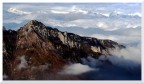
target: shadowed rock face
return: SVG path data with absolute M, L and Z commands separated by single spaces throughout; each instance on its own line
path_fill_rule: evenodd
M 81 58 L 86 58 L 84 57 L 90 56 L 97 59 L 100 55 L 110 56 L 109 49 L 121 48 L 125 48 L 124 46 L 119 44 L 116 42 L 109 40 L 101 40 L 96 38 L 86 37 L 82 37 L 78 35 L 71 33 L 66 32 L 62 32 L 57 29 L 46 26 L 40 22 L 39 22 L 35 20 L 32 20 L 18 30 L 17 31 L 9 30 L 3 30 L 3 61 L 4 61 L 3 65 L 4 71 L 3 71 L 7 76 L 8 77 L 4 79 L 21 80 L 28 80 L 28 79 L 32 80 L 37 79 L 35 80 L 50 79 L 81 79 L 77 77 L 69 75 L 67 76 L 62 76 L 58 74 L 57 73 L 62 69 L 64 65 L 71 63 L 82 63 Z

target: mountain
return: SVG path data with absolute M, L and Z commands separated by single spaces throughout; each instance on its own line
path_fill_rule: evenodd
M 62 76 L 57 74 L 65 65 L 72 63 L 83 63 L 81 58 L 86 58 L 89 56 L 94 57 L 92 58 L 98 59 L 101 55 L 108 56 L 112 56 L 109 51 L 109 49 L 113 49 L 117 48 L 121 49 L 126 47 L 122 45 L 115 42 L 111 40 L 103 40 L 95 38 L 89 37 L 82 37 L 78 35 L 73 33 L 63 32 L 58 30 L 58 29 L 50 27 L 51 26 L 46 26 L 42 23 L 36 20 L 31 20 L 25 25 L 16 31 L 12 30 L 8 30 L 4 29 L 3 32 L 3 74 L 8 76 L 4 79 L 21 80 L 25 80 L 29 79 L 31 80 L 38 79 L 36 80 L 49 79 L 80 79 L 75 76 L 70 75 L 66 76 Z

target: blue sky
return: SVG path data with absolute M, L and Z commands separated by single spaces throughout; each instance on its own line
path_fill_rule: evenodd
M 44 23 L 45 25 L 50 26 L 57 28 L 62 31 L 72 32 L 79 35 L 84 36 L 96 37 L 102 39 L 110 39 L 116 41 L 120 43 L 129 44 L 138 44 L 140 43 L 141 27 L 141 4 L 139 3 L 4 3 L 3 6 L 3 25 L 8 29 L 12 29 L 17 30 L 29 21 L 35 19 Z

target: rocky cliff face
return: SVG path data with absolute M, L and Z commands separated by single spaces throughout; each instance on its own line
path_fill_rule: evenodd
M 55 79 L 77 79 L 76 77 L 70 76 L 71 75 L 65 77 L 57 75 L 56 75 L 63 66 L 70 63 L 82 63 L 82 59 L 80 58 L 85 58 L 89 56 L 90 56 L 97 59 L 98 58 L 102 55 L 107 56 L 111 56 L 110 52 L 109 54 L 109 49 L 121 48 L 125 48 L 124 46 L 119 44 L 116 42 L 109 40 L 101 40 L 96 38 L 86 37 L 82 37 L 78 35 L 71 33 L 66 32 L 62 32 L 55 28 L 53 28 L 46 26 L 40 22 L 39 22 L 35 20 L 32 20 L 18 30 L 17 31 L 9 30 L 3 30 L 3 61 L 4 61 L 3 65 L 4 71 L 4 75 L 7 75 L 7 78 L 4 79 Z

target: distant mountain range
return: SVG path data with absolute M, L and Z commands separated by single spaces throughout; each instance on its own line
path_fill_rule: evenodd
M 3 29 L 3 73 L 7 75 L 9 77 L 5 79 L 16 80 L 32 80 L 39 79 L 37 80 L 50 79 L 79 79 L 75 77 L 70 75 L 68 76 L 57 76 L 56 73 L 60 70 L 67 64 L 78 63 L 82 63 L 82 58 L 86 58 L 86 57 L 90 56 L 96 59 L 97 59 L 102 55 L 106 57 L 109 56 L 114 56 L 110 54 L 109 50 L 112 50 L 116 48 L 122 49 L 126 48 L 125 46 L 117 43 L 117 42 L 110 40 L 103 40 L 95 38 L 89 37 L 82 37 L 76 34 L 72 33 L 59 31 L 58 29 L 47 26 L 46 26 L 42 23 L 36 20 L 31 20 L 25 25 L 16 31 Z M 106 62 L 111 64 L 113 64 L 108 61 L 103 61 L 101 62 Z

